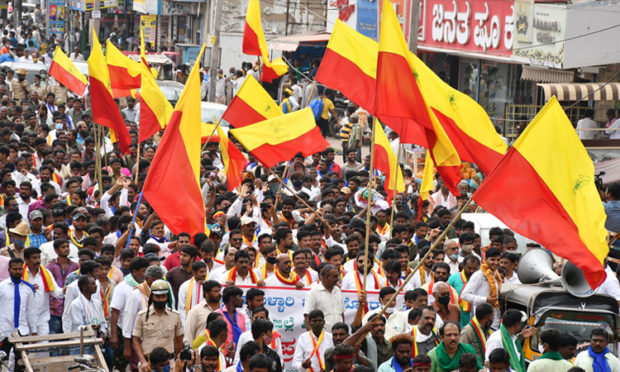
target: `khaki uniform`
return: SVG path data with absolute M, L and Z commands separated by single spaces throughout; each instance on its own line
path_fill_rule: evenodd
M 66 87 L 58 85 L 59 84 L 53 84 L 49 90 L 49 92 L 54 93 L 55 97 L 55 102 L 58 103 L 66 103 L 68 97 L 67 94 L 68 90 Z
M 190 345 L 194 340 L 197 337 L 205 331 L 206 325 L 206 320 L 209 314 L 213 311 L 204 299 L 199 304 L 195 306 L 188 312 L 185 326 L 184 343 Z
M 183 330 L 181 324 L 180 316 L 177 311 L 166 309 L 161 315 L 157 313 L 153 307 L 149 307 L 148 309 L 144 309 L 138 313 L 133 331 L 132 336 L 141 338 L 141 344 L 144 354 L 147 355 L 156 347 L 164 347 L 169 353 L 174 353 L 174 338 L 183 335 Z M 149 309 L 149 317 L 146 321 L 146 313 Z
M 43 100 L 46 98 L 47 90 L 46 86 L 41 84 L 37 85 L 32 85 L 30 88 L 30 93 L 36 93 L 39 98 Z
M 24 253 L 23 255 L 24 250 L 18 251 L 13 244 L 10 245 L 1 249 L 0 250 L 0 255 L 12 258 L 19 258 L 24 259 Z
M 13 80 L 11 83 L 11 89 L 13 92 L 13 99 L 18 100 L 22 100 L 27 98 L 28 96 L 29 83 L 25 80 L 21 82 L 17 80 Z

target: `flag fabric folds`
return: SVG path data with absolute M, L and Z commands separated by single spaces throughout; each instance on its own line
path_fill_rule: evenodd
M 606 276 L 603 263 L 609 249 L 606 241 L 607 233 L 604 226 L 606 215 L 594 182 L 594 166 L 584 147 L 558 101 L 554 96 L 537 115 L 472 197 L 485 210 L 495 215 L 514 231 L 539 243 L 556 254 L 569 260 L 581 269 L 591 287 L 595 288 L 603 282 Z M 510 200 L 506 200 L 506 190 L 513 190 Z
M 321 134 L 319 129 L 316 125 L 312 109 L 308 108 L 288 114 L 279 116 L 254 124 L 230 130 L 237 140 L 261 162 L 269 169 L 282 161 L 289 161 L 300 151 L 305 157 L 324 150 L 330 145 Z
M 331 35 L 323 58 L 316 75 L 316 81 L 337 90 L 373 115 L 375 115 L 375 99 L 378 46 L 377 42 L 359 33 L 341 21 L 337 20 Z
M 261 76 L 261 81 L 267 82 L 271 82 L 276 78 L 285 74 L 288 70 L 287 64 L 280 58 L 270 62 L 267 45 L 261 22 L 260 0 L 250 0 L 247 9 L 242 48 L 244 54 L 261 56 L 263 64 Z
M 246 162 L 246 158 L 228 137 L 222 128 L 218 124 L 217 131 L 219 138 L 219 144 L 222 157 L 222 161 L 225 166 L 228 190 L 231 191 L 240 186 L 243 178 L 243 172 Z
M 164 95 L 151 74 L 141 74 L 140 103 L 139 130 L 138 143 L 142 142 L 156 133 L 167 125 L 174 109 Z
M 143 188 L 145 197 L 168 228 L 176 235 L 182 232 L 187 232 L 192 236 L 197 233 L 205 231 L 205 209 L 199 180 L 200 174 L 200 152 L 201 148 L 200 139 L 201 129 L 200 125 L 201 109 L 199 64 L 204 48 L 204 44 L 186 82 L 185 87 L 168 123 L 154 158 L 152 162 Z M 179 208 L 179 195 L 183 195 L 183 208 Z
M 110 80 L 110 86 L 112 90 L 114 98 L 124 97 L 133 95 L 132 94 L 131 90 L 140 88 L 141 82 L 140 75 L 141 67 L 139 63 L 126 56 L 109 40 L 107 40 L 106 47 L 106 61 L 109 72 Z
M 418 85 L 416 73 L 412 68 L 406 43 L 396 14 L 389 0 L 384 0 L 380 34 L 377 67 L 376 90 L 376 115 L 400 135 L 402 143 L 416 143 L 420 145 L 415 136 L 424 136 L 433 161 L 446 185 L 454 195 L 460 195 L 457 185 L 461 178 L 461 161 L 454 147 L 429 106 L 429 102 L 425 100 Z
M 58 46 L 56 46 L 51 64 L 49 70 L 49 75 L 53 77 L 57 81 L 67 87 L 72 92 L 82 97 L 88 84 L 88 80 L 86 76 L 81 73 L 75 65 Z
M 110 81 L 109 74 L 102 49 L 96 34 L 93 38 L 93 46 L 88 60 L 89 76 L 89 91 L 91 99 L 92 114 L 92 118 L 94 122 L 109 128 L 114 132 L 118 141 L 120 150 L 124 153 L 128 153 L 131 140 L 128 130 L 118 108 L 113 99 L 109 85 Z
M 252 124 L 279 116 L 283 114 L 280 108 L 258 81 L 248 74 L 244 82 L 224 113 L 222 119 L 227 121 L 231 125 L 237 128 Z
M 396 155 L 379 121 L 375 122 L 374 161 L 374 168 L 382 172 L 386 175 L 384 183 L 384 187 L 387 194 L 387 201 L 390 205 L 394 195 L 398 193 L 402 193 L 405 189 L 402 172 Z
M 429 151 L 427 150 L 426 154 L 424 171 L 419 193 L 418 204 L 418 212 L 417 221 L 421 221 L 423 216 L 421 212 L 423 207 L 423 201 L 429 199 L 432 192 L 434 188 L 434 164 L 431 156 Z
M 495 167 L 507 150 L 507 145 L 497 132 L 485 110 L 469 96 L 456 90 L 446 83 L 415 55 L 411 52 L 410 57 L 417 83 L 432 112 L 454 147 L 461 160 L 474 162 L 484 174 L 489 174 Z

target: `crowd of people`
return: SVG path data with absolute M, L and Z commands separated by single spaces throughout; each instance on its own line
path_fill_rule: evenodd
M 204 371 L 281 372 L 285 366 L 281 336 L 274 328 L 274 317 L 265 306 L 266 290 L 275 287 L 305 291 L 303 331 L 296 340 L 290 368 L 300 371 L 352 371 L 411 372 L 488 371 L 619 372 L 620 363 L 607 346 L 609 336 L 603 328 L 591 331 L 589 348 L 576 355 L 577 338 L 550 328 L 525 327 L 521 311 L 500 308 L 499 297 L 503 285 L 520 284 L 517 269 L 520 253 L 532 247 L 519 247 L 512 230 L 492 227 L 485 247 L 471 220 L 453 219 L 480 183 L 480 174 L 459 183 L 460 196 L 454 197 L 438 177 L 431 198 L 418 204 L 419 175 L 404 167 L 405 192 L 395 196 L 392 205 L 386 199 L 384 174 L 371 171 L 370 156 L 360 161 L 362 142 L 356 125 L 369 119 L 358 107 L 347 108 L 343 124 L 343 163 L 338 164 L 333 147 L 306 158 L 300 154 L 272 170 L 278 177 L 271 175 L 248 153 L 241 187 L 231 192 L 227 187 L 222 157 L 217 143 L 206 143 L 201 162 L 201 176 L 207 219 L 205 233 L 173 235 L 157 213 L 139 196 L 162 134 L 138 144 L 138 105 L 134 99 L 121 99 L 118 104 L 134 142 L 126 155 L 107 145 L 100 171 L 96 165 L 97 151 L 88 100 L 73 95 L 59 83 L 48 84 L 44 69 L 30 84 L 23 70 L 0 72 L 0 187 L 0 302 L 7 306 L 0 316 L 0 331 L 3 336 L 72 333 L 90 325 L 104 340 L 103 349 L 108 369 L 139 371 L 183 370 L 201 365 Z M 292 76 L 283 91 L 283 107 L 293 111 L 290 97 L 303 102 L 303 90 Z M 607 280 L 596 290 L 620 300 L 620 286 L 613 270 L 607 266 Z M 541 357 L 526 366 L 522 344 L 535 335 L 539 340 Z M 345 319 L 344 291 L 357 291 L 358 306 L 352 319 Z M 332 104 L 324 107 L 321 129 L 326 134 L 325 122 L 335 115 Z M 370 310 L 367 291 L 378 292 L 379 309 Z M 418 263 L 422 264 L 403 288 L 403 281 Z M 0 348 L 9 353 L 13 347 L 6 337 Z M 405 302 L 402 307 L 389 300 L 396 294 Z M 49 350 L 52 355 L 72 353 L 70 349 Z M 183 204 L 183 185 L 179 185 L 179 210 Z M 617 186 L 608 197 L 620 200 Z M 226 102 L 226 88 L 215 97 Z M 330 92 L 317 89 L 317 94 L 330 98 Z M 371 177 L 376 189 L 368 191 Z

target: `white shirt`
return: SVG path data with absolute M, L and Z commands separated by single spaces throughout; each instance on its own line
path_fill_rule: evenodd
M 391 313 L 385 325 L 385 337 L 388 341 L 392 337 L 399 334 L 405 333 L 409 327 L 408 316 L 408 311 L 399 311 L 394 308 L 392 315 Z M 362 324 L 366 324 L 370 316 L 374 314 L 378 314 L 381 310 L 381 308 L 377 308 L 367 313 L 362 320 Z
M 414 274 L 411 280 L 412 285 L 414 288 L 418 288 L 422 287 L 423 284 L 422 284 L 419 270 L 414 273 Z M 425 268 L 424 274 L 425 276 L 425 284 L 430 282 L 433 279 L 431 275 L 431 271 Z
M 117 323 L 118 327 L 122 327 L 124 323 L 125 312 L 125 307 L 130 294 L 135 288 L 128 284 L 126 280 L 123 280 L 116 286 L 112 295 L 112 299 L 110 303 L 110 308 L 118 310 L 119 312 L 118 322 Z M 115 326 L 114 324 L 110 326 Z
M 180 315 L 183 329 L 185 329 L 185 324 L 187 313 L 193 306 L 198 304 L 204 299 L 203 292 L 202 283 L 197 282 L 192 276 L 192 278 L 182 283 L 179 288 L 178 295 L 177 309 Z M 188 290 L 190 282 L 193 282 L 193 286 L 191 296 L 190 307 L 186 313 L 185 307 L 188 294 Z
M 21 214 L 23 221 L 29 221 L 28 216 L 28 207 L 32 204 L 37 201 L 36 199 L 32 198 L 31 197 L 29 202 L 25 202 L 21 197 L 17 197 L 16 199 L 18 204 L 19 212 Z
M 86 299 L 84 295 L 80 293 L 79 297 L 73 300 L 70 305 L 68 311 L 70 315 L 71 323 L 70 332 L 78 332 L 80 326 L 93 325 L 101 325 L 100 331 L 104 334 L 107 334 L 107 323 L 104 316 L 102 304 L 100 298 L 95 294 L 92 295 L 90 300 Z
M 574 361 L 574 365 L 583 369 L 587 372 L 593 372 L 593 358 L 589 356 L 588 350 L 584 350 L 577 355 Z M 604 355 L 612 372 L 620 372 L 620 360 L 610 352 Z
M 620 120 L 616 119 L 608 128 L 605 132 L 606 134 L 610 135 L 609 139 L 620 139 Z
M 138 312 L 144 309 L 148 306 L 148 299 L 139 290 L 134 288 L 134 290 L 127 295 L 127 299 L 124 311 L 125 315 L 123 323 L 121 328 L 122 330 L 122 335 L 124 338 L 131 339 L 137 316 Z
M 607 265 L 605 269 L 607 276 L 605 280 L 595 291 L 598 294 L 604 294 L 609 295 L 613 297 L 618 301 L 620 301 L 620 284 L 613 270 Z
M 135 122 L 136 122 L 136 119 L 137 109 L 134 105 L 134 108 L 125 107 L 122 111 L 125 115 L 126 121 Z
M 57 258 L 58 256 L 53 246 L 53 240 L 42 244 L 39 248 L 41 251 L 41 265 L 45 266 L 53 259 Z M 69 249 L 70 247 L 68 258 L 75 262 L 78 260 L 78 248 L 69 240 Z
M 344 297 L 340 289 L 335 285 L 330 293 L 324 286 L 322 282 L 320 282 L 306 294 L 304 306 L 304 314 L 308 314 L 313 310 L 321 310 L 324 315 L 325 323 L 324 328 L 330 330 L 335 323 L 342 322 L 345 309 L 344 301 Z
M 314 346 L 311 337 L 315 338 L 311 331 L 307 331 L 300 335 L 295 346 L 295 351 L 292 363 L 292 368 L 300 372 L 306 372 L 307 370 L 302 367 L 302 363 L 307 359 L 314 350 Z M 317 353 L 325 363 L 324 355 L 327 350 L 333 346 L 332 335 L 324 330 L 324 335 L 323 340 L 319 346 L 317 352 L 311 357 L 311 368 L 315 371 L 321 370 Z
M 521 284 L 521 283 L 516 272 L 514 271 L 513 270 L 513 275 L 509 279 L 505 277 L 504 278 L 503 284 Z
M 36 319 L 36 310 L 34 304 L 34 292 L 31 287 L 24 283 L 19 284 L 20 301 L 19 324 L 17 330 L 14 325 L 14 312 L 15 286 L 10 278 L 0 282 L 0 302 L 5 310 L 0 313 L 0 330 L 4 335 L 9 336 L 17 331 L 22 335 L 27 335 L 36 330 L 37 326 Z
M 290 285 L 290 284 L 283 283 L 275 274 L 275 269 L 274 272 L 265 279 L 265 286 L 281 287 L 288 288 L 296 288 L 295 284 Z M 307 287 L 308 285 L 306 281 L 300 280 Z
M 77 284 L 77 279 L 65 287 L 65 296 L 64 303 L 65 305 L 63 309 L 62 322 L 63 332 L 67 333 L 71 332 L 72 323 L 71 316 L 69 310 L 70 304 L 77 298 L 81 295 L 80 291 Z M 100 284 L 98 280 L 96 282 L 97 288 L 95 293 L 99 293 L 100 288 Z
M 491 334 L 488 338 L 486 342 L 486 347 L 485 360 L 488 360 L 490 355 L 493 350 L 498 349 L 504 349 L 500 329 Z M 512 334 L 511 339 L 513 341 L 515 353 L 518 359 L 520 358 L 520 354 L 516 345 L 516 342 L 519 342 L 516 336 Z
M 371 290 L 376 290 L 377 288 L 381 289 L 381 285 L 385 283 L 385 278 L 371 270 L 371 272 L 368 272 L 366 278 L 366 289 Z M 357 290 L 356 280 L 358 275 L 358 271 L 351 271 L 345 275 L 342 281 L 341 289 L 346 290 Z M 360 285 L 363 285 L 363 273 L 359 273 Z M 376 275 L 379 281 L 378 283 L 375 282 L 375 278 L 373 273 Z
M 55 291 L 46 292 L 43 282 L 43 278 L 41 274 L 41 268 L 34 276 L 26 266 L 28 273 L 28 282 L 34 286 L 37 285 L 38 289 L 34 293 L 36 317 L 37 324 L 44 322 L 48 322 L 50 319 L 49 299 L 50 295 L 56 298 L 62 298 L 64 297 L 62 288 L 58 286 L 52 274 L 47 269 L 43 268 L 43 270 L 46 270 L 50 277 Z
M 256 284 L 252 282 L 252 277 L 250 274 L 250 268 L 245 278 L 238 273 L 236 275 L 234 285 L 247 285 L 251 286 Z M 229 276 L 234 267 L 232 269 L 227 271 L 218 271 L 217 276 L 214 271 L 213 276 L 211 279 L 223 283 L 227 281 Z
M 463 257 L 462 257 L 459 255 L 456 262 L 451 261 L 449 257 L 446 256 L 444 259 L 444 262 L 448 264 L 450 268 L 450 275 L 454 274 L 459 272 L 459 263 L 463 261 Z
M 490 295 L 490 287 L 488 282 L 482 271 L 479 270 L 473 273 L 461 294 L 461 299 L 471 303 L 472 307 L 471 311 L 475 314 L 476 306 L 486 302 L 486 298 Z M 498 329 L 500 324 L 501 315 L 498 309 L 494 309 L 494 319 L 491 327 L 494 329 Z M 498 288 L 498 294 L 499 296 L 500 289 L 496 281 L 496 285 Z
M 590 130 L 593 129 L 598 129 L 599 127 L 595 121 L 590 118 L 586 118 L 582 119 L 577 122 L 576 129 L 579 139 L 596 139 L 599 135 L 600 131 Z M 616 132 L 618 131 L 613 131 L 612 134 Z M 607 133 L 607 129 L 606 131 L 607 135 L 611 133 Z

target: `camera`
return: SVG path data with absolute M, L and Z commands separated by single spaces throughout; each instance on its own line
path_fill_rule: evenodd
M 185 345 L 183 349 L 181 350 L 179 355 L 181 360 L 184 360 L 188 361 L 192 359 L 192 350 L 190 346 L 189 345 Z

